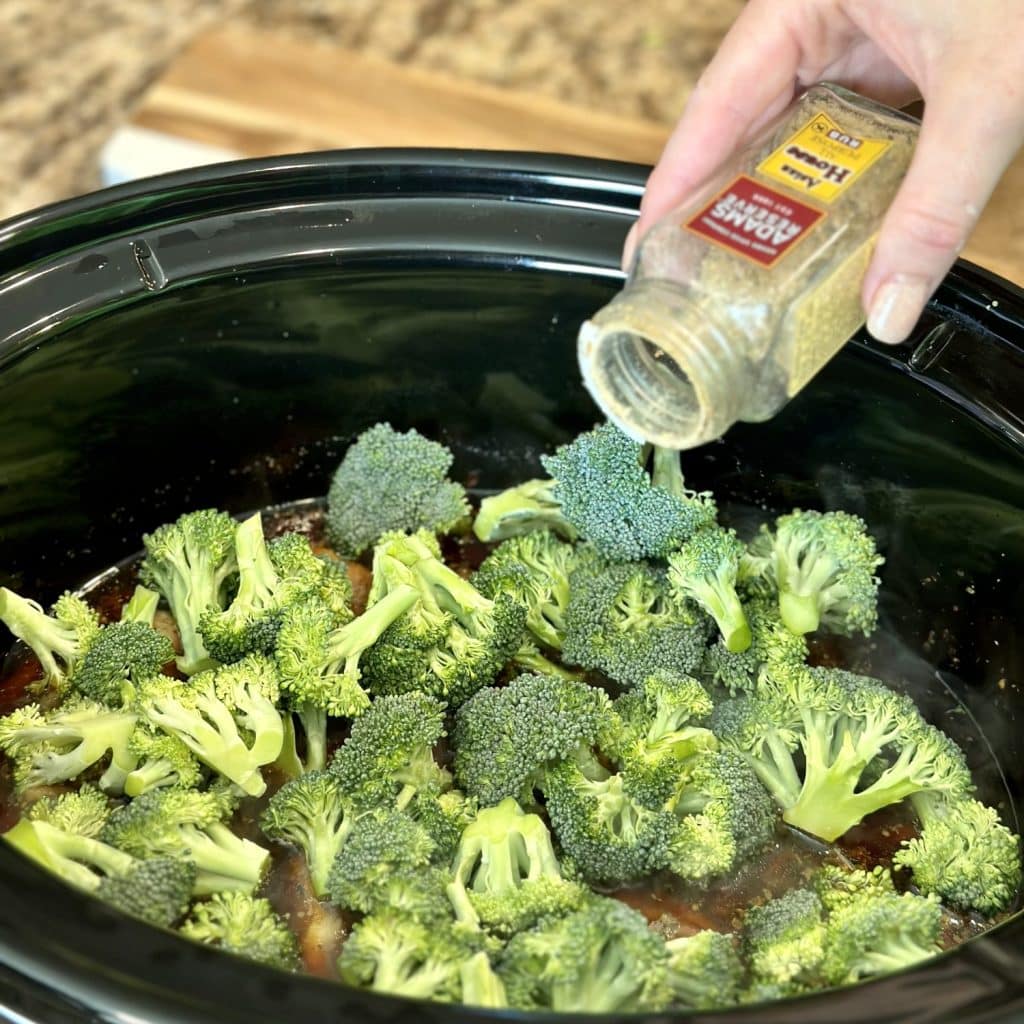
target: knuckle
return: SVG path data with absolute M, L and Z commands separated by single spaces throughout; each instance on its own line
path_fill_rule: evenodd
M 927 250 L 939 253 L 959 252 L 965 245 L 973 215 L 971 206 L 965 203 L 957 210 L 916 205 L 907 207 L 900 212 L 897 223 L 893 226 L 897 234 Z

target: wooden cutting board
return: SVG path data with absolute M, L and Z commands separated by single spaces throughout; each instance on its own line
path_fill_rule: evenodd
M 255 30 L 224 28 L 198 36 L 142 98 L 129 123 L 107 146 L 102 157 L 105 180 L 109 183 L 217 160 L 322 149 L 377 146 L 425 146 L 543 151 L 613 158 L 651 164 L 657 159 L 671 126 L 612 115 L 524 92 L 497 88 L 439 73 L 403 66 L 333 46 L 305 43 Z M 1016 281 L 1024 283 L 1024 159 L 1019 157 L 994 197 L 963 255 Z

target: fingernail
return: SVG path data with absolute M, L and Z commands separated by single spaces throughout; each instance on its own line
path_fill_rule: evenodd
M 926 281 L 917 277 L 897 275 L 890 278 L 877 288 L 871 303 L 867 320 L 867 331 L 877 340 L 886 344 L 899 344 L 907 339 L 917 322 L 932 290 Z
M 621 263 L 621 267 L 624 272 L 628 272 L 632 262 L 637 239 L 637 234 L 639 221 L 635 221 L 631 227 L 624 241 Z

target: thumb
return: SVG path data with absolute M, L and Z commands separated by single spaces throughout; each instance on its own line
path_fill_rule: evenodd
M 983 96 L 970 84 L 962 81 L 946 85 L 928 101 L 916 150 L 906 176 L 882 224 L 872 262 L 864 280 L 862 292 L 869 333 L 878 340 L 892 345 L 907 340 L 925 305 L 964 246 L 996 184 L 1022 143 L 1024 120 L 1017 102 L 995 98 L 991 86 Z

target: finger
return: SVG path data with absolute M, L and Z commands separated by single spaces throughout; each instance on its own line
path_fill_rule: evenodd
M 917 146 L 910 168 L 882 224 L 873 259 L 863 283 L 862 298 L 868 314 L 867 329 L 877 340 L 894 345 L 907 339 L 928 300 L 960 252 L 989 197 L 1020 145 L 1024 131 L 1024 118 L 1011 88 L 997 101 L 989 81 L 984 95 L 971 83 L 947 76 L 940 92 L 929 97 Z

